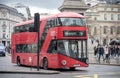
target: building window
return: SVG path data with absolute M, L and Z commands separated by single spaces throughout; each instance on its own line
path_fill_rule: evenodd
M 113 34 L 114 30 L 114 26 L 111 26 L 110 29 L 110 34 Z
M 94 34 L 98 33 L 97 32 L 96 30 L 98 29 L 95 27 L 94 28 Z
M 90 35 L 92 34 L 91 27 L 92 26 L 88 25 L 88 31 Z
M 118 26 L 117 29 L 117 34 L 120 34 L 120 26 Z
M 4 32 L 3 34 L 3 38 L 7 38 L 5 37 L 6 35 Z
M 104 11 L 107 11 L 107 8 L 105 6 Z
M 4 22 L 3 20 L 3 24 L 6 24 L 5 20 Z
M 107 20 L 107 14 L 104 14 L 104 20 Z
M 105 39 L 103 39 L 103 45 L 105 46 L 107 44 L 107 40 Z
M 107 34 L 108 27 L 106 26 L 104 26 L 104 34 Z
M 111 20 L 114 20 L 114 16 L 115 15 L 111 14 Z
M 120 12 L 120 8 L 118 8 L 118 12 Z
M 97 20 L 96 16 L 95 18 L 94 16 L 94 20 Z
M 111 11 L 115 10 L 113 9 L 115 8 L 111 8 Z
M 2 13 L 2 17 L 6 17 L 7 16 L 7 12 L 3 10 Z
M 120 20 L 120 14 L 118 14 L 118 20 Z
M 6 27 L 8 27 L 4 24 L 3 23 L 2 28 L 3 32 L 6 32 Z

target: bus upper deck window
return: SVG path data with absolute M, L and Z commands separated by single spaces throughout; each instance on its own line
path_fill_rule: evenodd
M 29 30 L 29 32 L 34 32 L 34 30 L 35 32 L 34 27 L 30 27 Z

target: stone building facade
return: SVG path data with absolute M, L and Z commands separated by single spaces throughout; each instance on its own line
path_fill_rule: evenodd
M 65 12 L 63 11 L 68 12 L 74 12 L 84 15 L 85 11 L 89 8 L 89 6 L 85 4 L 84 0 L 64 0 L 63 4 L 58 8 L 61 12 Z
M 59 8 L 59 9 L 61 12 L 65 11 L 69 12 L 69 11 L 78 13 L 83 14 L 86 18 L 87 24 L 89 31 L 89 39 L 92 40 L 96 41 L 98 44 L 98 42 L 103 45 L 105 45 L 109 43 L 112 39 L 117 39 L 119 38 L 120 40 L 120 4 L 109 4 L 104 2 L 100 2 L 97 0 L 91 0 L 91 2 L 93 1 L 98 4 L 91 6 L 89 6 L 84 3 L 88 3 L 84 1 L 90 1 L 88 0 L 64 0 L 63 4 Z
M 25 19 L 23 15 L 19 13 L 18 12 L 17 10 L 11 7 L 1 4 L 0 5 L 0 42 L 1 42 L 6 46 L 10 45 L 11 41 L 10 43 L 11 37 L 11 35 L 13 31 L 13 28 L 15 24 L 21 22 Z
M 120 4 L 112 4 L 98 3 L 100 4 L 96 4 L 96 5 L 91 7 L 86 11 L 85 15 L 87 18 L 87 22 L 89 30 L 89 37 L 95 40 L 97 40 L 101 43 L 100 44 L 106 45 L 107 44 L 109 44 L 109 43 L 112 39 L 116 39 L 120 38 Z

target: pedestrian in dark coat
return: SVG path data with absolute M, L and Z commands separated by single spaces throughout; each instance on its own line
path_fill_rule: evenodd
M 104 62 L 104 49 L 102 45 L 101 44 L 98 50 L 99 55 L 98 59 L 99 63 L 102 55 L 102 57 Z
M 98 47 L 95 46 L 94 49 L 94 56 L 97 56 L 98 54 Z

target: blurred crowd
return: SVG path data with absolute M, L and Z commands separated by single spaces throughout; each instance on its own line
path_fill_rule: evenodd
M 94 47 L 94 55 L 98 58 L 98 62 L 102 61 L 101 60 L 101 59 L 107 63 L 111 62 L 109 61 L 111 58 L 115 58 L 116 56 L 116 58 L 120 56 L 120 45 L 108 45 L 108 44 L 104 46 L 103 46 L 100 44 L 98 44 L 98 45 Z

